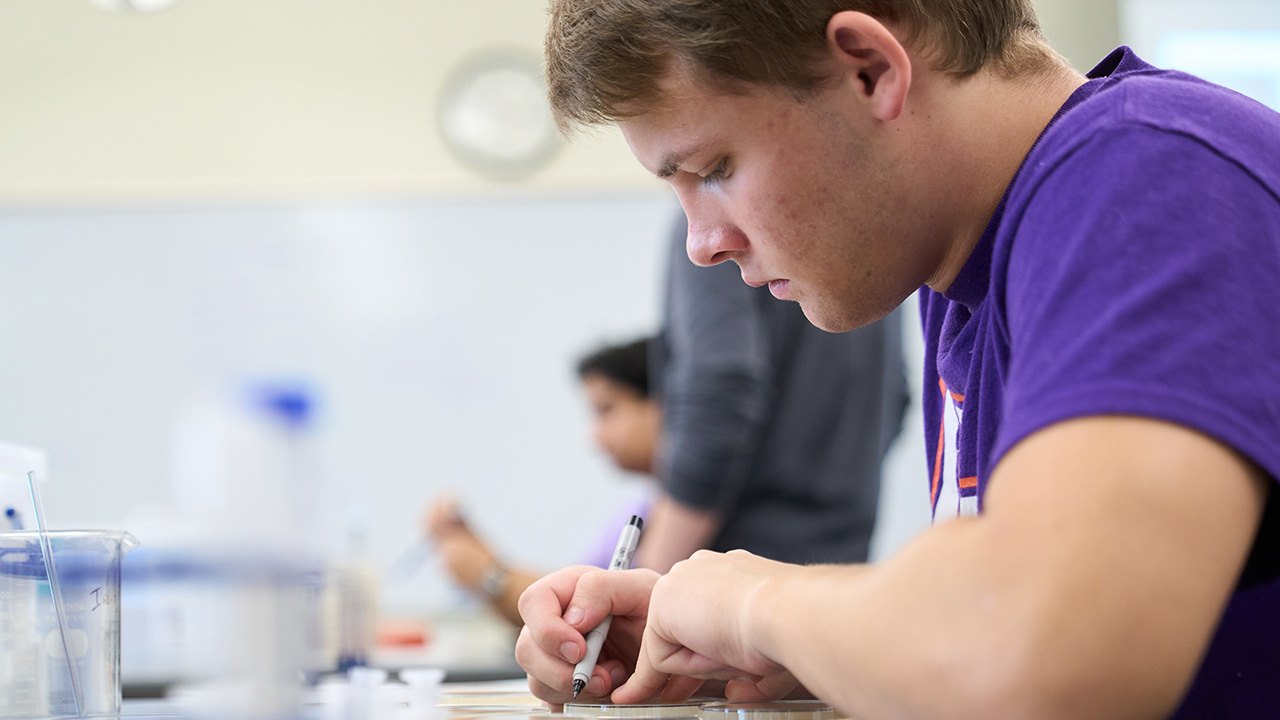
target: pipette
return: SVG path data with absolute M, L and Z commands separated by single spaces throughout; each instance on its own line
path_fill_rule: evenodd
M 42 500 L 39 493 L 36 473 L 32 471 L 27 474 L 35 513 L 37 530 L 42 550 L 46 572 L 50 583 L 51 593 L 60 630 L 74 698 L 76 715 L 83 715 L 83 698 L 79 675 L 71 648 L 68 624 L 58 577 L 56 573 L 51 544 L 45 524 Z

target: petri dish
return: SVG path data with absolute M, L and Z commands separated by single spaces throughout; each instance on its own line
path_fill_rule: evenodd
M 682 703 L 659 703 L 624 705 L 611 703 L 565 703 L 564 714 L 569 716 L 603 718 L 647 718 L 652 719 L 699 718 L 700 703 L 691 701 Z
M 551 710 L 530 708 L 507 707 L 500 711 L 475 712 L 473 708 L 462 706 L 440 707 L 444 713 L 443 717 L 449 720 L 514 720 L 551 717 Z
M 540 708 L 511 705 L 439 705 L 438 708 L 446 713 L 448 717 L 457 719 L 466 718 L 493 718 L 497 716 L 539 714 Z
M 704 704 L 699 711 L 700 720 L 833 720 L 839 717 L 835 710 L 821 701 L 801 700 L 782 700 L 769 702 L 739 703 L 720 702 Z

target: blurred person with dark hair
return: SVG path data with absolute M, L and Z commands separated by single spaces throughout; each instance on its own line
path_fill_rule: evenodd
M 648 358 L 652 339 L 645 338 L 623 344 L 605 346 L 585 356 L 578 362 L 576 371 L 593 416 L 592 429 L 595 442 L 621 470 L 651 476 L 661 426 L 661 412 L 657 402 L 650 394 Z M 540 576 L 534 571 L 509 565 L 501 560 L 498 553 L 479 537 L 467 522 L 456 500 L 443 495 L 432 502 L 423 518 L 424 531 L 432 540 L 451 576 L 458 584 L 483 596 L 492 608 L 513 624 L 521 625 L 517 602 L 523 590 Z M 630 514 L 645 515 L 644 507 L 629 506 L 619 511 L 618 518 L 601 528 L 602 534 L 583 563 L 598 567 L 607 567 L 619 529 Z

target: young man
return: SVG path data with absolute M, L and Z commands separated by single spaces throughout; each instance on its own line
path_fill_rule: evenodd
M 703 678 L 724 679 L 733 699 L 776 697 L 800 685 L 853 717 L 976 718 L 1280 717 L 1280 492 L 1280 124 L 1280 117 L 1256 103 L 1185 75 L 1157 70 L 1121 48 L 1085 79 L 1045 46 L 1026 0 L 555 0 L 548 38 L 548 74 L 552 103 L 564 124 L 616 120 L 640 163 L 673 185 L 689 217 L 688 253 L 699 264 L 735 261 L 745 281 L 797 302 L 816 325 L 836 332 L 873 322 L 921 286 L 926 345 L 926 418 L 935 526 L 878 566 L 790 566 L 739 553 L 700 553 L 666 575 L 564 569 L 532 586 L 520 600 L 525 627 L 516 652 L 535 692 L 554 703 L 566 700 L 585 632 L 612 613 L 609 645 L 586 691 L 622 702 L 688 695 Z

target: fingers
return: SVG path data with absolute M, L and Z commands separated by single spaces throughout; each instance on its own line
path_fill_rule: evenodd
M 659 576 L 648 570 L 638 569 L 623 571 L 603 571 L 587 573 L 580 576 L 564 615 L 564 621 L 585 635 L 608 616 L 634 617 L 646 617 L 652 588 Z
M 602 699 L 607 697 L 612 687 L 612 680 L 609 674 L 604 670 L 597 666 L 593 671 L 592 675 L 582 692 L 576 700 L 581 701 L 585 699 Z
M 706 680 L 682 676 L 671 676 L 661 694 L 661 701 L 671 703 L 686 701 L 702 688 Z
M 572 700 L 572 693 L 568 693 L 567 699 L 563 693 L 545 684 L 531 673 L 527 675 L 529 691 L 536 697 L 546 702 L 551 705 L 553 709 L 562 708 L 564 703 Z
M 649 661 L 646 652 L 642 650 L 635 672 L 624 684 L 612 693 L 611 698 L 617 704 L 631 704 L 644 702 L 658 696 L 664 702 L 680 702 L 688 699 L 704 685 L 706 678 L 680 675 L 672 675 L 656 669 Z
M 750 667 L 760 663 L 743 663 L 744 655 L 738 646 L 724 641 L 724 637 L 731 634 L 722 627 L 720 610 L 726 608 L 726 603 L 707 592 L 707 585 L 701 576 L 709 567 L 723 577 L 728 572 L 724 567 L 754 557 L 744 553 L 735 553 L 728 556 L 701 550 L 688 560 L 679 563 L 658 583 L 653 592 L 654 615 L 649 616 L 635 670 L 631 678 L 611 695 L 617 703 L 638 703 L 660 693 L 664 700 L 678 700 L 697 690 L 700 683 L 693 678 L 746 682 L 752 691 L 764 695 L 786 680 L 771 680 L 761 688 L 756 685 L 765 681 L 761 674 L 772 670 L 762 667 Z M 674 608 L 682 608 L 687 612 L 676 612 Z
M 604 671 L 609 680 L 607 687 L 601 694 L 602 696 L 610 692 L 615 688 L 624 684 L 629 674 L 627 669 L 620 660 L 610 660 L 597 665 L 597 671 Z
M 529 674 L 545 683 L 571 688 L 572 667 L 585 653 L 585 642 L 583 635 L 564 621 L 563 616 L 576 587 L 578 579 L 595 568 L 577 567 L 563 570 L 544 577 L 527 588 L 518 601 L 518 608 L 525 623 L 516 646 L 516 659 Z
M 675 648 L 658 637 L 651 629 L 647 627 L 634 671 L 625 683 L 613 692 L 611 697 L 614 702 L 620 704 L 631 704 L 643 702 L 659 694 L 667 684 L 669 675 L 656 669 L 651 659 L 655 654 L 655 645 L 658 649 L 657 657 L 666 657 Z
M 726 686 L 725 693 L 726 699 L 732 702 L 757 702 L 774 700 L 785 697 L 800 684 L 790 672 L 783 671 L 756 680 L 746 679 L 734 679 Z
M 530 690 L 536 697 L 551 703 L 564 703 L 572 700 L 572 665 L 555 656 L 544 651 L 529 639 L 530 629 L 527 624 L 521 631 L 515 650 L 516 660 L 527 673 Z
M 658 575 L 647 571 L 601 571 L 597 568 L 577 567 L 555 572 L 530 586 L 519 599 L 520 616 L 526 622 L 516 646 L 516 659 L 529 675 L 530 687 L 538 697 L 553 703 L 563 703 L 572 699 L 572 678 L 574 665 L 584 656 L 586 649 L 584 635 L 610 614 L 630 621 L 614 622 L 607 645 L 612 656 L 603 653 L 588 685 L 587 692 L 604 696 L 625 676 L 622 661 L 630 662 L 631 658 L 618 657 L 618 648 L 635 648 L 638 642 L 619 642 L 617 636 L 639 636 L 648 605 L 648 599 Z
M 745 679 L 735 679 L 726 684 L 725 691 L 725 701 L 736 703 L 742 703 L 765 702 L 773 699 L 759 689 L 755 683 Z
M 589 681 L 576 701 L 580 702 L 587 699 L 607 700 L 614 689 L 624 684 L 629 676 L 627 669 L 621 661 L 615 659 L 602 662 L 597 664 Z M 698 688 L 694 687 L 689 691 L 689 695 Z M 695 681 L 699 686 L 702 681 Z M 679 700 L 688 699 L 685 697 Z

